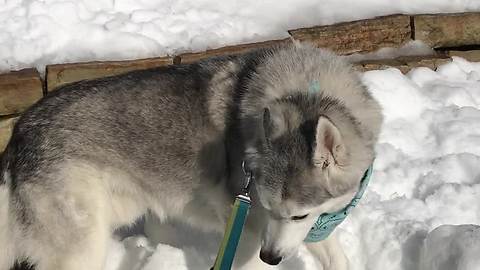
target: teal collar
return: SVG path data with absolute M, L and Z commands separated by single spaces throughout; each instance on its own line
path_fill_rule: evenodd
M 361 180 L 359 189 L 354 197 L 348 205 L 344 208 L 336 212 L 330 213 L 325 213 L 321 214 L 309 232 L 304 241 L 307 242 L 318 242 L 323 240 L 327 238 L 341 222 L 345 219 L 352 209 L 356 206 L 363 195 L 368 185 L 372 171 L 373 164 L 372 163 L 365 173 Z

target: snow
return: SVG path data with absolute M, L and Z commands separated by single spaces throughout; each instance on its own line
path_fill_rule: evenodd
M 422 251 L 423 264 L 421 269 L 428 270 L 448 270 L 455 269 L 462 270 L 477 269 L 480 265 L 480 257 L 478 256 L 480 253 L 480 226 L 472 225 L 459 225 L 455 226 L 449 225 L 442 225 L 429 233 Z
M 320 2 L 316 0 L 285 0 L 281 1 L 269 0 L 220 1 L 214 0 L 0 0 L 0 72 L 27 67 L 36 66 L 42 71 L 46 64 L 98 60 L 118 60 L 170 55 L 186 51 L 196 51 L 228 45 L 283 38 L 287 37 L 287 30 L 302 27 L 368 18 L 380 15 L 399 13 L 405 14 L 476 11 L 480 10 L 480 1 L 464 0 L 429 0 L 417 1 L 413 5 L 411 0 L 325 0 Z
M 116 240 L 111 241 L 110 251 L 105 270 L 160 270 L 165 269 L 188 270 L 196 269 L 201 270 L 210 269 L 215 259 L 218 250 L 218 246 L 222 239 L 222 235 L 213 233 L 207 233 L 196 230 L 184 224 L 175 221 L 171 221 L 167 224 L 160 224 L 156 218 L 149 216 L 145 225 L 145 234 L 148 235 L 148 239 L 143 236 L 131 236 L 126 238 L 122 241 Z M 278 267 L 271 267 L 265 264 L 265 269 L 281 269 L 285 270 L 290 269 L 319 269 L 316 261 L 308 252 L 304 246 L 301 246 L 298 255 L 284 262 Z
M 348 60 L 352 62 L 356 62 L 366 60 L 391 59 L 399 57 L 412 56 L 417 56 L 434 55 L 435 51 L 423 42 L 419 40 L 413 40 L 408 42 L 402 46 L 397 48 L 389 47 L 385 47 L 373 52 L 367 53 L 356 53 L 351 55 L 345 56 Z
M 426 68 L 417 68 L 405 75 L 396 69 L 370 71 L 363 74 L 362 79 L 384 108 L 385 121 L 379 141 L 372 179 L 366 193 L 358 206 L 337 230 L 340 241 L 350 261 L 352 270 L 382 270 L 386 268 L 394 270 L 477 270 L 480 266 L 480 226 L 458 224 L 480 224 L 480 132 L 480 63 L 471 63 L 455 56 L 453 62 L 440 66 L 436 72 Z M 215 258 L 216 246 L 220 241 L 221 235 L 201 233 L 181 224 L 161 225 L 154 221 L 145 223 L 148 237 L 134 236 L 121 241 L 112 241 L 108 270 L 129 269 L 178 269 L 183 270 L 208 269 Z M 318 269 L 319 265 L 305 248 L 301 247 L 298 255 L 276 267 L 267 269 L 292 269 L 309 270 Z
M 341 239 L 352 265 L 352 269 L 385 269 L 385 265 L 392 269 L 416 269 L 421 262 L 419 255 L 420 248 L 428 232 L 443 224 L 480 224 L 480 166 L 480 81 L 478 75 L 480 68 L 480 63 L 470 63 L 460 58 L 454 58 L 454 62 L 441 66 L 436 72 L 426 68 L 418 68 L 403 76 L 397 69 L 365 72 L 363 80 L 384 108 L 385 122 L 377 149 L 378 153 L 370 187 L 363 200 L 357 208 L 341 227 Z M 478 269 L 478 264 L 473 268 L 447 268 L 452 270 L 459 269 Z M 427 250 L 431 248 L 427 241 Z

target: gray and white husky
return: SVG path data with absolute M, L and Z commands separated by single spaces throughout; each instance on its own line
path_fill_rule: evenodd
M 236 268 L 257 269 L 267 264 L 275 264 L 295 253 L 319 214 L 343 209 L 357 191 L 361 177 L 374 158 L 374 150 L 382 120 L 380 107 L 362 84 L 350 65 L 330 52 L 305 45 L 296 44 L 258 50 L 242 55 L 215 58 L 188 65 L 177 65 L 132 72 L 122 75 L 71 84 L 51 93 L 24 113 L 15 126 L 12 138 L 1 159 L 0 212 L 0 270 L 8 269 L 17 262 L 27 261 L 39 270 L 66 269 L 101 270 L 104 264 L 109 237 L 114 229 L 131 223 L 150 210 L 162 220 L 176 219 L 203 230 L 223 232 L 233 199 L 243 186 L 242 161 L 255 176 L 252 193 L 253 205 L 235 262 Z M 323 264 L 325 269 L 347 269 L 347 262 L 337 242 L 331 237 L 323 242 L 306 244 Z

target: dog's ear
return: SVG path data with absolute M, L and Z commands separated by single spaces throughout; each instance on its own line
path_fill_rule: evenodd
M 345 162 L 346 154 L 346 150 L 344 142 L 341 134 L 337 127 L 326 117 L 320 116 L 317 124 L 315 138 L 315 143 L 313 155 L 313 164 L 317 167 L 325 168 L 334 161 L 337 164 L 342 164 Z

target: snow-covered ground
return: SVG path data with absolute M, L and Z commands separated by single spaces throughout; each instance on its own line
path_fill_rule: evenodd
M 362 79 L 384 108 L 385 122 L 381 135 L 371 183 L 359 205 L 338 229 L 340 240 L 351 263 L 351 270 L 476 270 L 480 269 L 480 226 L 469 225 L 455 226 L 440 226 L 462 224 L 480 224 L 480 63 L 471 63 L 461 58 L 454 58 L 453 62 L 441 66 L 436 72 L 426 68 L 418 68 L 405 75 L 396 69 L 365 72 Z M 108 270 L 129 269 L 177 269 L 182 270 L 191 269 L 206 270 L 214 258 L 220 235 L 205 235 L 177 224 L 155 232 L 155 227 L 150 227 L 150 240 L 143 237 L 130 237 L 123 241 L 112 241 Z M 286 262 L 279 269 L 313 270 L 319 268 L 306 249 L 301 249 L 298 257 Z
M 365 72 L 363 80 L 384 108 L 385 124 L 381 134 L 373 179 L 364 199 L 349 219 L 343 224 L 341 238 L 354 269 L 417 269 L 423 241 L 428 232 L 443 224 L 480 224 L 480 63 L 470 63 L 460 58 L 455 58 L 453 62 L 442 66 L 435 72 L 427 68 L 416 68 L 405 76 L 395 69 Z M 442 248 L 447 249 L 451 247 L 446 242 L 442 245 L 427 245 L 430 250 L 429 254 L 435 254 Z M 476 247 L 480 248 L 480 233 L 477 228 Z M 457 269 L 480 269 L 480 263 L 474 267 Z
M 93 60 L 114 60 L 161 56 L 191 50 L 195 51 L 227 45 L 287 37 L 287 30 L 301 27 L 367 18 L 379 15 L 398 13 L 429 13 L 475 11 L 480 10 L 480 0 L 424 0 L 420 1 L 404 0 L 266 0 L 226 0 L 222 1 L 216 0 L 0 0 L 0 72 L 26 67 L 37 66 L 41 71 L 46 64 Z
M 422 250 L 422 263 L 419 269 L 426 270 L 463 270 L 480 269 L 480 243 L 480 226 L 476 225 L 459 225 L 455 226 L 451 225 L 442 225 L 429 233 L 425 242 L 424 250 Z

